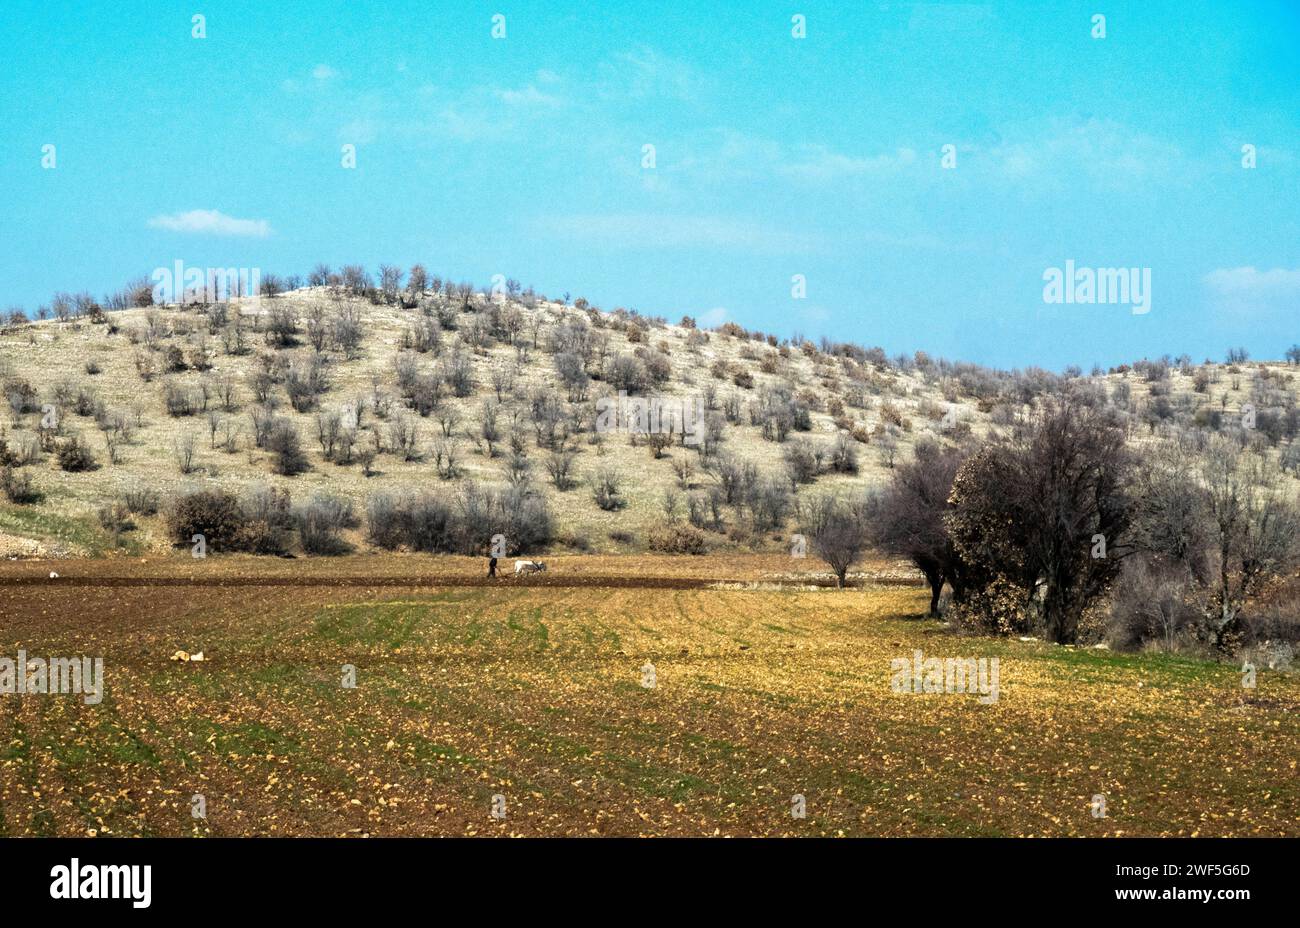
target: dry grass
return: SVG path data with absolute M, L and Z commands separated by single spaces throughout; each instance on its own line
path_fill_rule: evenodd
M 145 482 L 169 498 L 201 483 L 239 490 L 254 482 L 285 486 L 300 500 L 322 490 L 347 496 L 360 504 L 377 489 L 438 483 L 431 458 L 410 463 L 385 453 L 376 461 L 377 476 L 365 477 L 359 464 L 341 466 L 325 461 L 315 441 L 313 413 L 296 413 L 283 401 L 280 412 L 294 420 L 314 466 L 294 479 L 273 476 L 268 455 L 250 447 L 252 395 L 246 380 L 260 353 L 304 358 L 312 351 L 307 344 L 277 352 L 264 344 L 262 333 L 249 331 L 250 355 L 224 356 L 218 337 L 207 339 L 215 363 L 210 377 L 234 376 L 239 408 L 229 415 L 242 429 L 236 454 L 210 448 L 204 417 L 171 418 L 162 404 L 163 375 L 145 384 L 134 369 L 135 352 L 162 356 L 130 341 L 152 312 L 178 333 L 157 343 L 190 347 L 206 321 L 195 309 L 163 309 L 112 313 L 116 335 L 104 324 L 46 322 L 0 331 L 0 380 L 18 377 L 33 384 L 46 402 L 59 382 L 90 386 L 109 409 L 140 414 L 142 424 L 117 465 L 110 465 L 94 420 L 64 411 L 66 429 L 84 436 L 103 465 L 91 473 L 64 474 L 50 456 L 30 470 L 45 500 L 30 507 L 0 506 L 0 556 L 32 553 L 31 538 L 44 543 L 40 553 L 103 554 L 112 547 L 95 522 L 94 511 L 128 487 Z M 578 439 L 577 487 L 557 493 L 546 478 L 544 450 L 531 449 L 534 481 L 548 496 L 561 535 L 591 549 L 623 553 L 642 549 L 648 527 L 662 518 L 664 491 L 677 488 L 674 460 L 697 458 L 695 451 L 677 446 L 655 461 L 645 447 L 632 447 L 625 434 L 611 434 L 600 448 Z M 788 383 L 826 400 L 844 395 L 850 379 L 839 360 L 794 349 L 781 358 L 768 344 L 712 332 L 704 345 L 688 346 L 689 330 L 671 325 L 647 330 L 648 346 L 666 348 L 674 377 L 658 392 L 677 397 L 699 395 L 707 383 L 717 385 L 719 400 L 734 390 L 748 403 L 762 387 Z M 393 362 L 403 334 L 419 312 L 354 300 L 314 288 L 280 296 L 304 317 L 316 306 L 330 313 L 349 305 L 361 311 L 366 335 L 359 359 L 328 351 L 331 388 L 321 400 L 331 410 L 358 396 L 371 397 L 376 377 L 387 394 L 396 396 Z M 868 366 L 858 372 L 865 378 L 866 408 L 848 408 L 849 419 L 869 433 L 895 412 L 908 424 L 899 436 L 898 460 L 904 460 L 917 439 L 941 430 L 935 418 L 951 405 L 977 436 L 989 432 L 991 407 L 954 392 L 954 383 Z M 1252 364 L 1239 369 L 1213 365 L 1207 392 L 1195 394 L 1190 376 L 1176 375 L 1167 381 L 1171 402 L 1218 409 L 1231 420 L 1252 397 L 1252 385 L 1267 373 L 1280 393 L 1294 398 L 1298 384 L 1286 364 Z M 499 483 L 503 462 L 474 450 L 483 401 L 492 395 L 491 371 L 517 364 L 514 347 L 498 344 L 472 355 L 477 387 L 472 397 L 444 401 L 459 414 L 457 433 L 465 479 Z M 500 416 L 504 428 L 514 409 L 528 431 L 527 395 L 543 387 L 561 397 L 549 352 L 530 349 Z M 762 475 L 782 475 L 784 445 L 765 440 L 747 423 L 728 427 L 725 451 L 758 465 Z M 862 471 L 855 477 L 822 475 L 813 492 L 879 485 L 889 474 L 875 439 L 858 447 Z M 587 478 L 607 466 L 621 475 L 627 507 L 607 513 L 595 505 Z M 1151 387 L 1136 371 L 1098 378 L 1108 391 L 1127 383 L 1135 410 L 1149 402 Z M 544 347 L 559 319 L 582 315 L 574 308 L 542 301 L 534 312 L 541 318 L 538 344 Z M 140 531 L 127 536 L 127 551 L 140 552 L 166 544 L 155 520 L 142 520 Z M 710 368 L 719 361 L 754 374 L 756 388 L 744 391 L 714 378 Z M 197 438 L 196 474 L 181 475 L 172 449 L 187 432 Z M 838 429 L 825 409 L 812 414 L 812 432 L 794 436 L 829 444 Z M 9 438 L 16 444 L 30 437 L 38 416 L 10 417 Z M 440 427 L 434 418 L 418 419 L 421 447 L 428 452 Z M 612 354 L 635 349 L 623 333 L 606 327 Z M 264 302 L 231 307 L 250 320 L 267 312 Z M 697 468 L 689 490 L 705 489 L 714 482 Z M 1136 420 L 1132 438 L 1140 445 L 1154 434 Z M 784 533 L 745 542 L 760 548 L 777 544 Z M 711 536 L 714 548 L 736 549 L 725 534 Z M 357 446 L 368 446 L 373 417 L 364 423 Z M 181 384 L 195 384 L 201 376 L 192 371 L 173 376 Z M 774 373 L 764 373 L 763 359 L 775 359 Z M 630 542 L 610 538 L 612 532 L 630 535 Z M 457 333 L 443 332 L 445 350 Z M 432 367 L 433 355 L 422 355 L 421 364 Z M 102 372 L 85 373 L 92 360 Z
M 150 353 L 129 340 L 130 332 L 142 329 L 151 310 L 137 309 L 111 314 L 119 333 L 111 335 L 104 324 L 44 322 L 0 333 L 0 380 L 18 376 L 36 387 L 44 401 L 60 382 L 90 386 L 111 410 L 141 410 L 142 424 L 116 466 L 108 464 L 104 444 L 93 420 L 65 413 L 67 430 L 84 436 L 103 466 L 82 475 L 61 472 L 51 456 L 33 469 L 35 483 L 46 497 L 30 514 L 0 518 L 0 535 L 50 540 L 54 549 L 77 554 L 104 552 L 105 542 L 90 525 L 79 538 L 70 523 L 92 521 L 95 507 L 143 481 L 169 498 L 194 485 L 211 484 L 237 489 L 256 482 L 288 487 L 297 499 L 321 490 L 345 495 L 360 503 L 376 489 L 438 483 L 431 458 L 408 463 L 389 453 L 378 457 L 375 476 L 366 479 L 359 464 L 340 466 L 325 461 L 315 440 L 313 413 L 296 413 L 284 402 L 280 412 L 294 419 L 313 464 L 311 471 L 290 479 L 273 476 L 268 454 L 249 448 L 251 396 L 246 379 L 259 354 L 275 353 L 250 331 L 251 355 L 221 355 L 219 338 L 207 338 L 214 362 L 210 377 L 235 376 L 240 407 L 231 415 L 243 429 L 237 454 L 210 448 L 205 417 L 171 418 L 162 403 L 164 374 L 145 384 L 134 369 L 134 352 Z M 611 531 L 631 532 L 639 549 L 647 527 L 661 518 L 664 490 L 678 487 L 672 464 L 677 457 L 697 458 L 695 451 L 677 446 L 655 461 L 644 446 L 631 447 L 626 434 L 611 434 L 600 449 L 578 440 L 577 487 L 562 494 L 550 486 L 544 467 L 547 452 L 531 449 L 535 482 L 545 490 L 562 533 L 585 538 L 597 550 L 624 551 L 629 547 L 608 538 Z M 673 325 L 649 331 L 649 344 L 668 347 L 674 378 L 658 392 L 677 397 L 696 395 L 713 379 L 709 367 L 720 359 L 753 371 L 755 390 L 737 390 L 748 402 L 762 386 L 788 382 L 828 397 L 816 374 L 830 371 L 842 385 L 846 378 L 830 358 L 817 362 L 795 349 L 773 374 L 761 373 L 758 362 L 742 355 L 776 353 L 767 345 L 713 333 L 708 343 L 694 350 L 686 345 L 688 330 Z M 336 301 L 322 290 L 304 290 L 278 298 L 293 303 L 303 315 L 317 303 L 330 311 L 349 303 L 364 313 L 366 336 L 361 357 L 351 361 L 331 351 L 331 387 L 321 404 L 333 410 L 356 396 L 371 397 L 375 376 L 395 398 L 393 363 L 403 333 L 419 313 L 362 301 Z M 500 344 L 473 356 L 476 390 L 471 398 L 445 400 L 460 416 L 457 428 L 466 478 L 495 483 L 502 479 L 502 458 L 490 459 L 474 450 L 483 400 L 491 396 L 491 370 L 515 364 L 515 348 Z M 937 427 L 917 412 L 922 401 L 935 401 L 939 394 L 912 375 L 883 373 L 878 387 L 910 418 L 914 430 L 901 436 L 900 457 L 918 436 Z M 782 445 L 766 440 L 747 423 L 727 428 L 726 451 L 757 464 L 764 474 L 782 474 Z M 508 409 L 519 409 L 529 434 L 526 397 L 533 388 L 545 387 L 558 393 L 551 354 L 535 349 L 520 370 L 514 397 L 507 396 L 501 424 L 509 421 Z M 622 475 L 627 507 L 615 512 L 604 512 L 595 505 L 586 478 L 607 465 Z M 818 489 L 866 485 L 882 481 L 888 473 L 872 446 L 862 445 L 859 477 L 822 476 Z M 189 331 L 158 343 L 187 346 L 204 321 L 195 310 L 165 309 L 160 318 Z M 186 433 L 197 437 L 196 474 L 181 475 L 172 449 Z M 829 443 L 837 432 L 829 414 L 816 411 L 809 439 Z M 536 311 L 545 317 L 540 345 L 558 319 L 578 311 L 547 302 Z M 865 409 L 848 410 L 857 423 L 869 431 L 879 422 L 879 396 Z M 10 438 L 18 442 L 31 435 L 38 417 L 30 415 L 10 422 Z M 436 419 L 419 419 L 421 446 L 428 450 L 440 430 Z M 157 546 L 162 539 L 151 522 L 135 537 L 137 549 Z M 613 353 L 633 350 L 622 333 L 606 328 Z M 180 384 L 194 385 L 202 376 L 192 371 L 170 376 Z M 306 344 L 279 353 L 305 358 L 312 350 Z M 968 405 L 963 412 L 980 429 L 985 418 Z M 697 470 L 691 488 L 711 486 L 711 479 Z M 84 366 L 93 359 L 102 373 L 88 376 Z M 727 380 L 718 384 L 720 398 L 735 389 Z M 246 316 L 266 311 L 264 306 L 244 306 Z M 444 349 L 456 338 L 455 332 L 444 332 Z M 432 355 L 424 355 L 421 363 L 433 366 Z M 370 443 L 364 429 L 358 447 Z

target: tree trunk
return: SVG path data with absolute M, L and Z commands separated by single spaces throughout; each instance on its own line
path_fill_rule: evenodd
M 944 583 L 944 578 L 942 573 L 937 571 L 926 571 L 925 576 L 931 591 L 929 614 L 930 617 L 938 617 L 939 613 L 938 609 L 941 593 Z

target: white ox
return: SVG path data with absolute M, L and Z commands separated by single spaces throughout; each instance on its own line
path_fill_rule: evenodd
M 543 572 L 547 569 L 543 561 L 520 560 L 516 560 L 514 566 L 514 572 L 516 576 L 526 573 L 536 573 Z

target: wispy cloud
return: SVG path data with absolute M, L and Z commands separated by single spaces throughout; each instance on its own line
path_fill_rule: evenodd
M 1242 266 L 1233 268 L 1219 268 L 1205 275 L 1203 282 L 1221 302 L 1238 309 L 1249 309 L 1270 306 L 1285 301 L 1300 300 L 1300 269 L 1276 268 L 1262 272 L 1253 266 Z
M 337 70 L 325 63 L 319 63 L 311 70 L 310 75 L 316 85 L 324 84 L 339 76 Z M 305 86 L 303 81 L 295 77 L 289 77 L 280 82 L 281 90 L 289 94 L 299 94 L 312 85 L 309 81 Z
M 718 184 L 782 178 L 810 185 L 824 184 L 859 178 L 877 177 L 908 168 L 917 162 L 917 151 L 909 146 L 882 152 L 844 152 L 816 143 L 790 145 L 776 140 L 721 129 L 700 140 L 683 140 L 680 145 L 665 145 L 662 150 L 673 153 L 661 162 L 661 168 L 684 182 L 692 181 L 712 187 Z
M 697 314 L 696 321 L 699 326 L 706 328 L 711 328 L 722 325 L 729 317 L 729 312 L 727 308 L 718 306 Z
M 538 232 L 588 241 L 595 245 L 619 248 L 675 249 L 687 248 L 740 249 L 771 253 L 805 252 L 817 247 L 817 241 L 809 235 L 795 233 L 757 221 L 726 217 L 639 213 L 572 215 L 537 220 L 532 224 Z
M 268 220 L 240 219 L 228 216 L 216 210 L 192 210 L 173 214 L 154 216 L 148 220 L 149 227 L 191 234 L 203 234 L 236 237 L 252 237 L 263 238 L 271 235 L 271 228 Z
M 499 89 L 495 91 L 497 98 L 510 106 L 557 107 L 563 104 L 563 100 L 558 96 L 540 91 L 535 84 L 530 84 L 520 89 Z
M 708 81 L 690 65 L 647 46 L 643 46 L 617 55 L 600 66 L 602 95 L 610 97 L 692 100 L 699 95 Z
M 1124 188 L 1157 181 L 1189 179 L 1186 160 L 1179 146 L 1170 141 L 1110 119 L 1070 117 L 1050 119 L 1045 125 L 1010 127 L 1002 133 L 1005 140 L 988 151 L 990 159 L 1006 178 L 1019 184 L 1037 179 L 1069 182 L 1084 176 L 1100 188 Z
M 807 145 L 786 156 L 784 161 L 777 166 L 780 172 L 792 177 L 810 181 L 823 182 L 858 176 L 875 175 L 915 164 L 917 157 L 916 150 L 906 147 L 900 148 L 893 152 L 867 156 L 846 154 L 832 150 L 820 145 Z

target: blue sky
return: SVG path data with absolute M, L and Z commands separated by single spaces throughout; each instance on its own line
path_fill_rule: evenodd
M 316 261 L 414 264 L 484 285 L 501 272 L 555 297 L 566 290 L 600 305 L 834 338 L 1003 366 L 1108 364 L 1166 353 L 1218 358 L 1232 344 L 1272 358 L 1300 339 L 1300 3 L 1252 2 L 779 3 L 481 2 L 443 3 L 92 2 L 72 5 L 5 0 L 0 16 L 0 302 L 33 309 L 57 290 L 103 291 L 172 263 L 306 273 Z M 1071 260 L 1083 267 L 1151 267 L 1151 312 L 1135 316 L 1127 306 L 1045 304 L 1043 272 Z M 793 274 L 807 277 L 807 299 L 791 299 Z M 357 168 L 341 168 L 342 145 L 356 145 Z M 207 39 L 191 38 L 193 13 L 205 15 Z M 806 16 L 807 38 L 791 37 L 793 14 Z M 1106 38 L 1092 38 L 1094 12 L 1106 15 Z M 957 167 L 941 167 L 942 146 L 955 145 Z M 505 15 L 506 38 L 491 37 L 494 13 Z M 1256 146 L 1256 168 L 1241 167 L 1244 144 Z M 56 168 L 41 167 L 45 144 L 56 145 Z M 655 145 L 655 168 L 642 168 L 645 144 Z

